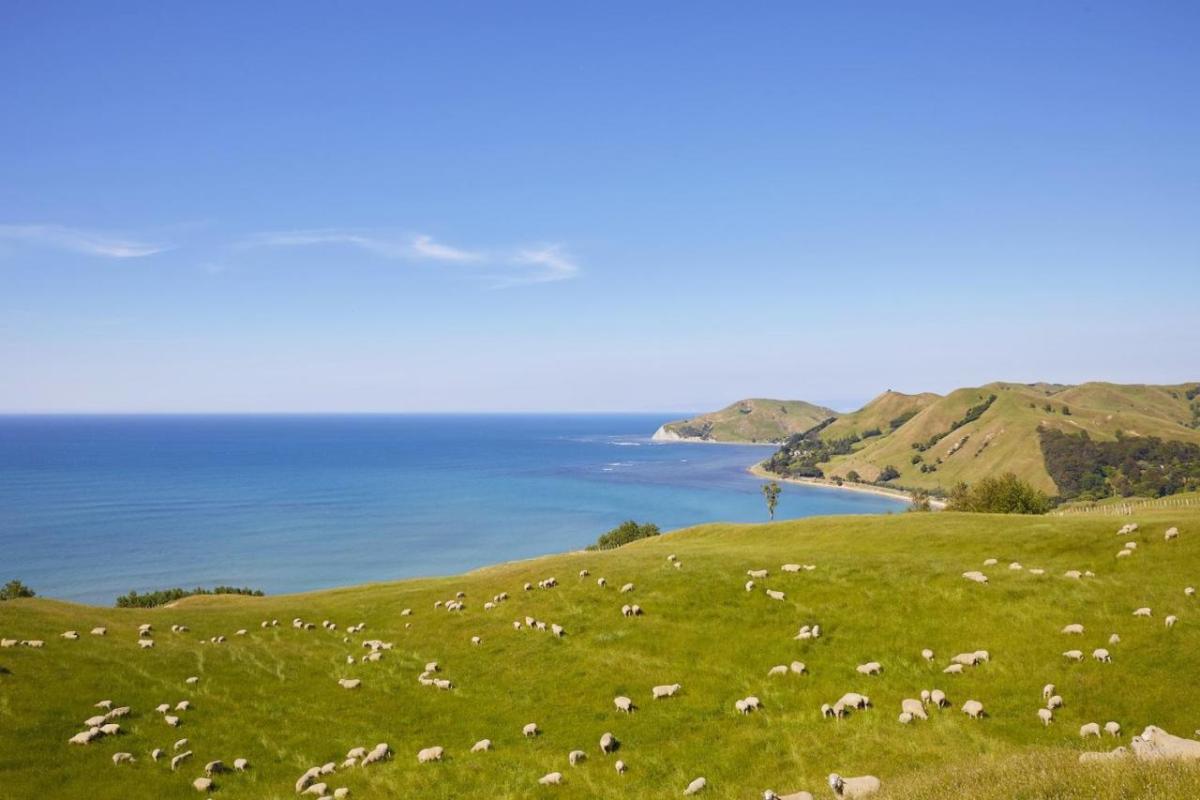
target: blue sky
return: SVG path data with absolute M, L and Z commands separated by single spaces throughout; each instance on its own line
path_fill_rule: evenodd
M 4 4 L 0 25 L 0 411 L 696 410 L 752 395 L 801 398 L 849 409 L 885 389 L 939 391 L 996 380 L 1171 382 L 1200 379 L 1200 10 L 1196 3 L 425 3 L 45 3 Z

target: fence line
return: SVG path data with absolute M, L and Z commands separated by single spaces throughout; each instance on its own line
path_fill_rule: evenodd
M 1061 516 L 1079 514 L 1094 514 L 1106 516 L 1123 516 L 1130 515 L 1140 510 L 1200 506 L 1200 498 L 1194 497 L 1181 498 L 1167 497 L 1108 504 L 1094 504 L 1086 506 L 1079 506 L 1052 512 L 1053 515 Z

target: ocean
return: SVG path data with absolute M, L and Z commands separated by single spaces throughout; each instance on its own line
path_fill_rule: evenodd
M 625 519 L 654 522 L 665 531 L 704 522 L 766 520 L 760 481 L 744 470 L 772 452 L 765 447 L 651 442 L 658 425 L 678 415 L 625 414 L 615 415 L 98 416 L 0 416 L 0 581 L 18 578 L 42 595 L 107 606 L 129 590 L 224 585 L 248 586 L 276 594 L 417 576 L 455 573 L 496 562 L 580 548 Z M 886 497 L 785 484 L 777 517 L 900 511 L 904 505 Z

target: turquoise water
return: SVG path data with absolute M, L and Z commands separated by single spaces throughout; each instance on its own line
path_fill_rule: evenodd
M 272 594 L 414 576 L 452 573 L 500 561 L 578 548 L 625 519 L 656 522 L 664 530 L 710 521 L 763 521 L 767 516 L 757 480 L 744 469 L 771 452 L 763 447 L 650 442 L 650 436 L 669 415 L 316 416 L 0 417 L 0 580 L 19 578 L 44 595 L 106 605 L 126 591 L 215 584 L 249 585 Z M 778 517 L 881 512 L 904 508 L 899 502 L 870 495 L 787 485 L 779 504 Z

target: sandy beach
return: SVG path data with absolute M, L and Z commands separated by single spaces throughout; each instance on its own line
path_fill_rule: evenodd
M 761 462 L 748 467 L 746 470 L 757 477 L 783 482 L 865 493 L 911 501 L 913 496 L 906 491 L 865 484 L 846 483 L 838 484 L 829 480 L 813 478 L 787 478 L 770 473 L 763 469 Z M 935 510 L 944 510 L 945 502 L 930 497 L 930 506 Z

